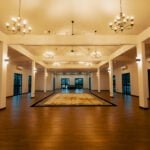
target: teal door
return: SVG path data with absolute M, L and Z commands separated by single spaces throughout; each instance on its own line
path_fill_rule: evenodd
M 68 88 L 70 84 L 70 79 L 68 78 L 61 78 L 61 89 L 68 89 Z
M 22 74 L 15 73 L 14 76 L 14 96 L 21 95 L 22 93 Z
M 130 79 L 130 73 L 124 73 L 126 74 L 122 74 L 122 93 L 126 95 L 130 95 L 131 93 Z
M 75 78 L 75 88 L 78 89 L 83 89 L 83 78 Z

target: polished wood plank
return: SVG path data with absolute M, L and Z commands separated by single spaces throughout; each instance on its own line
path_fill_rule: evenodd
M 44 150 L 128 150 L 150 150 L 150 110 L 144 110 L 139 108 L 138 103 L 138 97 L 123 96 L 120 94 L 115 94 L 115 98 L 110 98 L 108 92 L 101 92 L 100 96 L 109 100 L 118 105 L 115 107 L 30 107 L 41 95 L 41 97 L 45 94 L 37 92 L 36 95 L 37 99 L 31 99 L 29 95 L 24 95 L 17 97 L 7 99 L 7 109 L 0 111 L 0 149 L 3 150 Z

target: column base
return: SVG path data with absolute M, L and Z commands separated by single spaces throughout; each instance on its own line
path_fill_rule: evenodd
M 2 107 L 4 108 L 0 108 L 0 111 L 6 109 L 6 107 Z
M 140 106 L 138 107 L 145 110 L 148 110 L 149 108 L 150 107 L 145 107 L 147 108 Z
M 109 96 L 112 98 L 114 98 L 114 96 Z

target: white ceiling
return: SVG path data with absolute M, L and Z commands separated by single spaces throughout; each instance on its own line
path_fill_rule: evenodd
M 71 34 L 71 21 L 75 20 L 74 29 L 75 34 L 94 34 L 94 31 L 97 30 L 97 34 L 116 34 L 108 28 L 109 22 L 113 21 L 115 16 L 119 14 L 119 0 L 22 0 L 22 14 L 23 18 L 27 19 L 32 27 L 34 31 L 30 34 L 45 34 L 45 30 L 50 30 L 52 34 L 64 35 L 65 34 Z M 76 46 L 72 48 L 81 55 L 75 56 L 70 56 L 69 53 L 73 46 L 24 46 L 27 50 L 37 57 L 42 61 L 46 63 L 50 63 L 58 61 L 66 61 L 71 63 L 81 61 L 88 61 L 92 62 L 96 64 L 103 60 L 101 59 L 106 56 L 109 56 L 121 46 Z M 138 34 L 150 26 L 150 0 L 122 0 L 123 6 L 123 12 L 130 16 L 130 15 L 135 17 L 135 25 L 133 29 L 118 34 Z M 6 0 L 4 1 L 0 0 L 0 30 L 8 34 L 5 28 L 5 22 L 10 21 L 10 18 L 18 15 L 18 0 Z M 95 49 L 101 53 L 103 57 L 98 60 L 90 57 L 90 53 L 95 50 Z M 52 51 L 57 55 L 52 59 L 45 59 L 42 54 L 47 51 Z M 13 56 L 12 52 L 10 56 Z
M 85 34 L 94 32 L 94 30 L 98 30 L 98 34 L 115 34 L 109 28 L 108 24 L 113 20 L 115 16 L 119 14 L 119 0 L 22 0 L 22 16 L 28 20 L 33 29 L 33 33 L 38 34 L 43 34 L 45 30 L 51 30 L 52 34 L 65 34 L 63 33 L 70 34 L 71 32 L 71 20 L 75 20 L 75 34 Z M 123 12 L 128 15 L 132 15 L 135 16 L 135 27 L 131 30 L 124 32 L 124 34 L 137 34 L 141 32 L 150 25 L 150 10 L 149 8 L 150 4 L 150 0 L 122 0 L 123 6 Z M 12 16 L 18 15 L 18 0 L 0 0 L 0 29 L 6 33 L 5 25 L 4 27 L 5 22 L 9 21 Z

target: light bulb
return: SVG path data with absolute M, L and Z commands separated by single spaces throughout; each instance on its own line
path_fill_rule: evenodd
M 14 17 L 12 17 L 11 19 L 15 24 L 17 21 L 18 20 Z
M 10 25 L 8 22 L 5 24 L 7 28 L 11 26 Z
M 111 28 L 113 24 L 111 23 L 109 25 Z
M 23 25 L 27 25 L 27 20 L 23 20 Z
M 12 30 L 13 32 L 17 30 L 16 29 L 15 27 L 12 27 Z
M 23 29 L 22 33 L 23 32 L 25 34 L 27 32 L 26 29 Z
M 32 28 L 30 27 L 28 27 L 29 32 L 33 31 L 32 30 Z
M 131 15 L 130 20 L 133 21 L 134 19 L 133 15 L 132 17 Z

